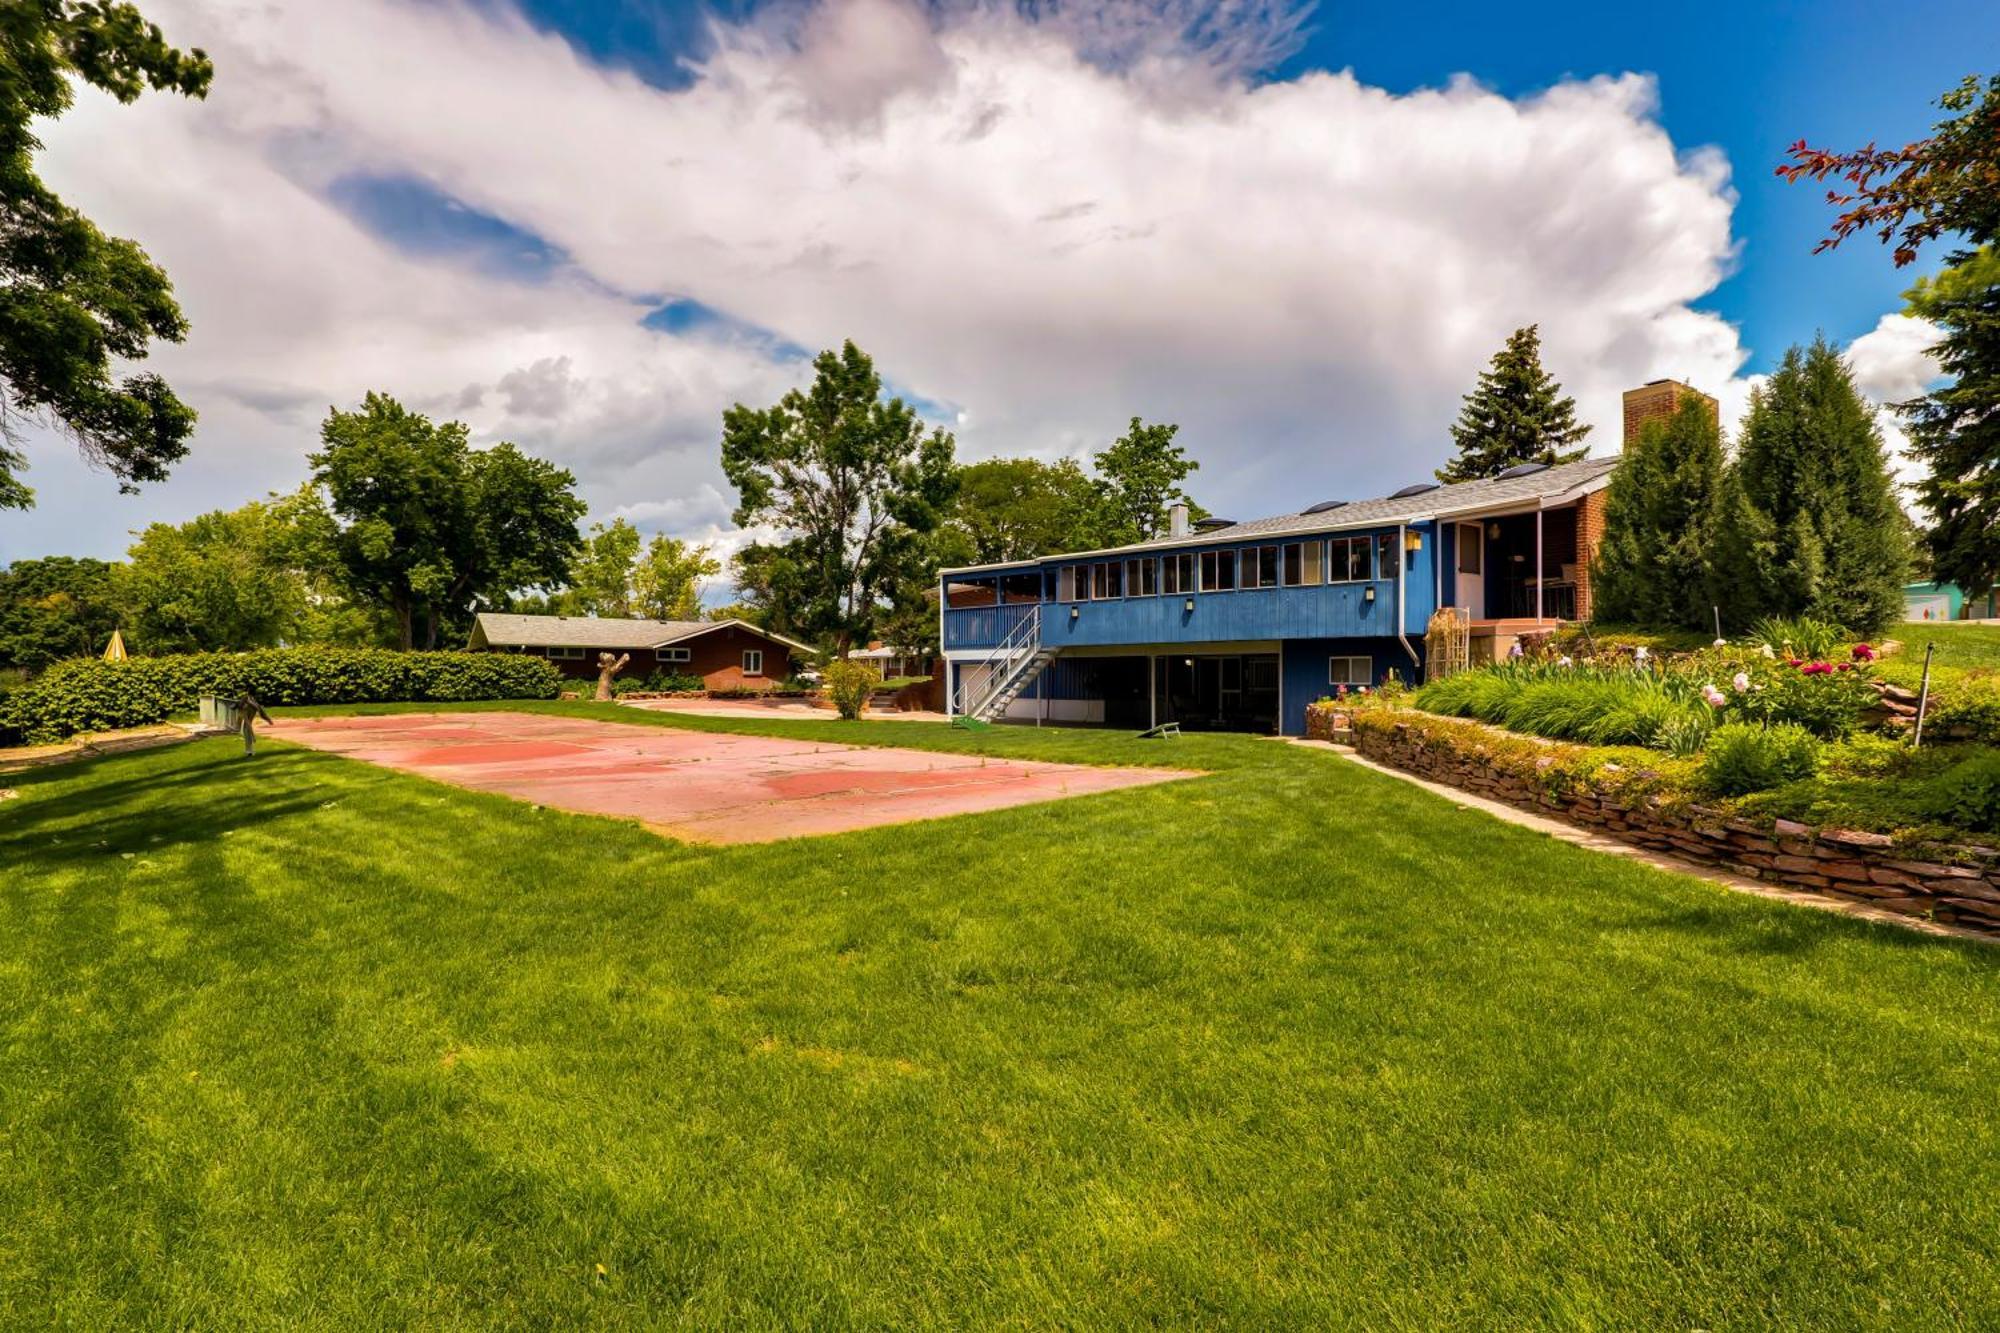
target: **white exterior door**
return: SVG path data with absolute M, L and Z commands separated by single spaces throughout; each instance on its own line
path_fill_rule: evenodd
M 1484 563 L 1484 528 L 1478 523 L 1464 523 L 1457 525 L 1455 605 L 1467 609 L 1472 619 L 1486 618 Z

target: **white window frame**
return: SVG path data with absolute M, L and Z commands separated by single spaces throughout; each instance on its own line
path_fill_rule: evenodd
M 658 661 L 685 663 L 691 661 L 691 649 L 684 647 L 667 647 L 657 650 L 656 656 Z
M 580 646 L 551 646 L 545 649 L 547 657 L 557 660 L 582 660 L 585 655 L 585 649 Z
M 742 674 L 746 676 L 756 676 L 760 677 L 764 675 L 763 662 L 764 652 L 759 649 L 747 649 L 742 651 Z
M 1328 684 L 1335 686 L 1344 685 L 1350 688 L 1372 686 L 1373 665 L 1371 656 L 1330 656 L 1329 662 Z M 1360 679 L 1355 678 L 1355 664 L 1360 666 Z

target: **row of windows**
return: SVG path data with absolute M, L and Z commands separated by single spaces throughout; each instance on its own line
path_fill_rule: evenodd
M 763 675 L 763 650 L 744 650 L 742 654 L 742 668 L 744 675 Z M 691 650 L 684 647 L 668 647 L 657 650 L 656 657 L 660 663 L 685 663 L 691 661 Z M 558 660 L 579 660 L 585 657 L 586 649 L 576 646 L 555 646 L 545 649 L 547 657 Z
M 1055 601 L 1072 602 L 1279 587 L 1316 586 L 1394 577 L 1401 553 L 1394 535 L 1375 537 L 1342 537 L 1152 557 L 1103 561 L 1060 568 L 1056 575 Z

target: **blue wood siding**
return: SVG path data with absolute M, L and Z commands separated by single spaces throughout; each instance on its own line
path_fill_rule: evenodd
M 1152 644 L 1395 636 L 1397 580 L 1393 576 L 1364 582 L 1042 603 L 1041 639 L 1047 646 L 1076 648 Z M 1421 541 L 1418 551 L 1406 553 L 1404 635 L 1422 635 L 1436 604 L 1438 541 L 1430 523 L 1408 528 Z M 946 609 L 942 637 L 945 649 L 974 649 L 995 646 L 1032 608 L 1025 604 Z M 1093 562 L 1055 559 L 1041 565 L 1044 585 L 1053 589 L 1060 570 Z M 1256 549 L 1234 544 L 1176 549 L 1187 552 Z M 1394 528 L 1335 535 L 1374 538 L 1394 537 Z M 953 577 L 954 585 L 992 580 L 992 574 Z M 1285 545 L 1282 538 L 1264 545 Z
M 1281 645 L 1282 703 L 1280 730 L 1285 735 L 1304 735 L 1306 707 L 1314 701 L 1335 693 L 1329 678 L 1330 659 L 1336 657 L 1364 657 L 1371 660 L 1370 684 L 1379 686 L 1392 668 L 1407 685 L 1421 682 L 1421 669 L 1397 641 L 1377 638 L 1330 638 L 1309 640 L 1290 640 Z M 1425 645 L 1413 635 L 1411 645 L 1421 659 Z

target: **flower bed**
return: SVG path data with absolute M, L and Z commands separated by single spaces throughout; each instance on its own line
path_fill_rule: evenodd
M 2000 934 L 2000 850 L 1968 840 L 1940 841 L 1929 827 L 1891 831 L 1820 827 L 1699 796 L 1694 763 L 1645 750 L 1616 750 L 1541 741 L 1406 709 L 1376 708 L 1354 712 L 1351 726 L 1358 751 L 1378 762 L 1516 806 L 1545 812 L 1648 849 L 1722 868 L 1756 879 L 1861 902 L 1900 913 Z

